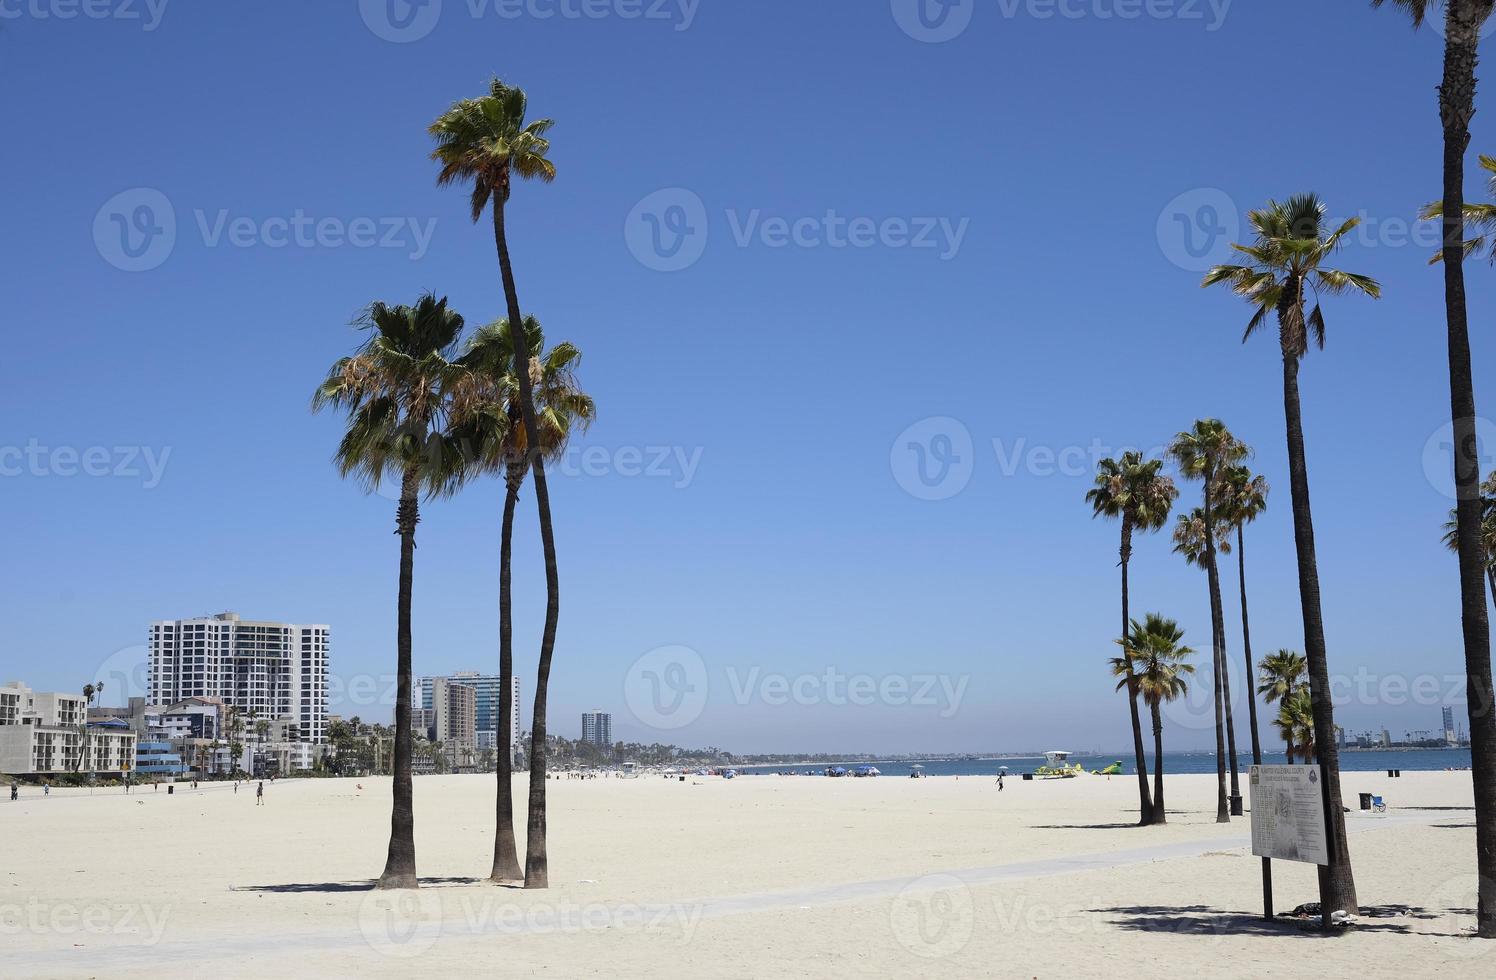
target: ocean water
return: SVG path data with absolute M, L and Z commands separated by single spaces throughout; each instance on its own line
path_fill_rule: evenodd
M 1396 769 L 1412 772 L 1470 768 L 1471 757 L 1469 748 L 1437 749 L 1342 751 L 1340 757 L 1341 771 L 1372 771 Z M 1011 776 L 1029 772 L 1045 763 L 1044 756 L 970 759 L 925 760 L 919 763 L 929 776 L 995 776 L 1004 765 Z M 1164 753 L 1165 773 L 1215 773 L 1216 765 L 1214 752 Z M 789 772 L 805 775 L 821 775 L 826 768 L 837 763 L 737 767 L 742 775 L 762 775 Z M 1118 756 L 1074 754 L 1069 761 L 1082 765 L 1088 771 L 1104 768 L 1119 760 Z M 872 762 L 884 776 L 908 776 L 914 763 L 909 761 Z M 1286 764 L 1286 757 L 1280 752 L 1264 752 L 1263 764 Z M 1253 763 L 1250 753 L 1241 756 L 1239 767 L 1243 773 Z M 1125 773 L 1132 774 L 1134 767 L 1130 753 L 1122 759 Z M 839 763 L 850 770 L 864 763 Z

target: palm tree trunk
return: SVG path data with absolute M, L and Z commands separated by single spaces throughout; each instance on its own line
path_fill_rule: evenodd
M 1154 822 L 1155 811 L 1151 801 L 1148 786 L 1148 776 L 1137 693 L 1134 685 L 1130 662 L 1128 660 L 1127 690 L 1135 753 L 1135 763 L 1139 785 L 1140 803 L 1139 826 L 1145 826 Z M 1125 645 L 1129 626 L 1129 584 L 1128 577 L 1133 529 L 1131 519 L 1124 515 L 1122 522 L 1120 558 L 1122 581 L 1122 637 Z
M 1488 573 L 1492 602 L 1496 604 L 1496 564 L 1489 569 Z
M 1212 625 L 1213 676 L 1218 787 L 1218 823 L 1230 822 L 1230 806 L 1226 786 L 1227 751 L 1224 724 L 1226 701 L 1224 689 L 1225 658 L 1222 637 L 1224 627 L 1221 612 L 1219 582 L 1215 548 L 1213 489 L 1214 469 L 1207 469 L 1204 475 L 1204 503 L 1206 550 L 1206 564 Z
M 1321 770 L 1321 781 L 1327 825 L 1330 864 L 1318 868 L 1320 896 L 1325 928 L 1329 928 L 1331 914 L 1339 909 L 1356 915 L 1358 904 L 1345 831 L 1337 747 L 1321 605 L 1298 382 L 1299 355 L 1296 347 L 1285 337 L 1284 347 L 1284 398 L 1293 516 L 1302 614 L 1314 720 L 1314 737 Z
M 1479 31 L 1488 7 L 1474 0 L 1454 0 L 1446 5 L 1446 46 L 1440 106 L 1444 135 L 1444 264 L 1457 506 L 1457 530 L 1463 630 L 1476 817 L 1477 868 L 1480 881 L 1477 920 L 1478 936 L 1496 939 L 1496 722 L 1488 615 L 1481 578 L 1488 562 L 1481 540 L 1482 507 L 1474 395 L 1463 270 L 1465 154 L 1470 140 L 1469 124 L 1474 115 Z
M 1237 551 L 1244 648 L 1245 680 L 1247 687 L 1251 741 L 1254 765 L 1262 764 L 1257 708 L 1253 690 L 1254 666 L 1251 652 L 1247 592 L 1245 576 L 1244 535 L 1243 526 L 1237 525 Z
M 1155 700 L 1150 703 L 1154 740 L 1154 758 L 1153 823 L 1161 825 L 1166 823 L 1163 780 L 1163 750 L 1161 713 L 1159 703 Z
M 533 472 L 546 575 L 547 604 L 537 676 L 533 714 L 529 782 L 529 802 L 525 883 L 527 888 L 548 888 L 548 864 L 546 842 L 546 720 L 548 686 L 559 614 L 559 580 L 548 488 L 538 433 L 529 368 L 530 353 L 514 279 L 505 230 L 505 207 L 509 190 L 506 176 L 504 185 L 495 192 L 493 208 L 494 232 L 514 346 L 515 372 L 518 381 L 522 415 Z
M 418 478 L 412 470 L 403 477 L 400 503 L 397 510 L 397 533 L 400 538 L 400 562 L 397 613 L 397 697 L 395 709 L 395 738 L 391 832 L 385 869 L 377 884 L 381 889 L 412 888 L 418 887 L 413 826 L 413 792 L 411 771 L 412 735 L 412 640 L 411 619 L 413 572 L 416 527 L 419 521 Z
M 519 485 L 507 480 L 501 533 L 500 576 L 500 672 L 497 747 L 496 827 L 491 881 L 518 881 L 522 876 L 518 860 L 514 824 L 512 779 L 513 757 L 512 735 L 513 719 L 512 573 L 511 567 L 513 522 L 519 494 Z

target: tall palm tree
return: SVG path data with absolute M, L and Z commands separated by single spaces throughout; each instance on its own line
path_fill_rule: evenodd
M 1093 517 L 1121 518 L 1120 556 L 1123 630 L 1121 643 L 1126 640 L 1129 623 L 1129 587 L 1128 574 L 1134 531 L 1154 532 L 1165 526 L 1178 492 L 1171 479 L 1161 474 L 1162 460 L 1145 460 L 1140 452 L 1127 452 L 1120 461 L 1108 458 L 1100 461 L 1094 487 L 1086 493 L 1086 500 L 1093 506 Z M 1150 798 L 1138 700 L 1139 693 L 1135 684 L 1127 688 L 1140 797 L 1140 826 L 1163 821 L 1163 808 Z M 1124 668 L 1130 667 L 1130 661 L 1123 661 Z
M 1323 348 L 1326 324 L 1317 295 L 1356 292 L 1375 298 L 1381 297 L 1381 286 L 1370 277 L 1325 267 L 1325 262 L 1341 247 L 1344 237 L 1360 223 L 1356 217 L 1326 234 L 1327 209 L 1317 196 L 1305 193 L 1248 213 L 1255 235 L 1252 245 L 1235 245 L 1248 264 L 1219 266 L 1208 272 L 1201 286 L 1228 285 L 1256 309 L 1245 331 L 1244 341 L 1276 315 L 1283 368 L 1284 405 L 1299 586 L 1324 801 L 1328 826 L 1330 863 L 1318 869 L 1323 923 L 1328 929 L 1333 911 L 1357 912 L 1356 892 L 1345 833 L 1338 758 L 1320 594 L 1298 378 L 1311 338 Z M 1306 308 L 1311 291 L 1317 298 L 1311 312 Z
M 1263 660 L 1259 666 L 1257 693 L 1262 696 L 1269 706 L 1275 703 L 1286 704 L 1293 695 L 1308 690 L 1308 671 L 1306 658 L 1293 650 L 1281 649 Z M 1295 757 L 1295 739 L 1298 729 L 1291 721 L 1286 728 L 1283 723 L 1284 713 L 1280 710 L 1279 720 L 1275 722 L 1287 745 L 1287 757 L 1290 765 Z
M 1150 612 L 1143 623 L 1133 620 L 1127 637 L 1122 641 L 1124 655 L 1112 661 L 1114 675 L 1119 677 L 1118 688 L 1136 689 L 1149 706 L 1154 736 L 1154 778 L 1153 801 L 1156 808 L 1155 823 L 1166 823 L 1163 778 L 1163 753 L 1161 703 L 1175 700 L 1187 692 L 1186 675 L 1194 673 L 1194 665 L 1185 660 L 1195 652 L 1190 647 L 1182 645 L 1183 632 L 1174 621 Z
M 1266 510 L 1269 485 L 1264 477 L 1254 474 L 1244 465 L 1229 467 L 1223 476 L 1225 498 L 1222 508 L 1226 526 L 1235 531 L 1245 667 L 1254 764 L 1261 765 L 1261 748 L 1256 701 L 1251 692 L 1251 680 L 1255 673 L 1253 664 L 1245 571 L 1244 528 Z
M 1452 426 L 1455 447 L 1456 521 L 1468 703 L 1470 714 L 1479 889 L 1477 931 L 1481 938 L 1496 938 L 1496 687 L 1493 682 L 1488 614 L 1480 578 L 1491 575 L 1481 547 L 1482 517 L 1478 491 L 1479 467 L 1475 404 L 1463 264 L 1466 253 L 1465 222 L 1470 215 L 1464 200 L 1465 157 L 1470 141 L 1470 123 L 1475 113 L 1476 69 L 1481 29 L 1493 13 L 1493 0 L 1444 0 L 1445 50 L 1439 105 L 1443 134 L 1443 195 L 1438 214 L 1443 220 L 1443 250 Z M 1434 0 L 1392 0 L 1409 14 L 1416 29 L 1438 8 Z M 1491 226 L 1477 219 L 1476 226 L 1487 232 Z M 1372 0 L 1374 7 L 1380 7 L 1384 0 Z
M 1221 480 L 1227 470 L 1248 456 L 1249 450 L 1219 419 L 1200 419 L 1189 430 L 1179 433 L 1170 444 L 1169 451 L 1185 478 L 1202 480 L 1203 487 L 1203 505 L 1194 517 L 1204 525 L 1201 536 L 1203 551 L 1197 562 L 1207 573 L 1211 604 L 1213 655 L 1217 708 L 1218 822 L 1228 822 L 1232 813 L 1241 811 L 1237 747 L 1226 657 L 1225 627 L 1217 558 L 1223 524 L 1220 503 L 1225 498 Z M 1225 789 L 1226 770 L 1229 763 L 1230 793 L 1228 798 Z M 1223 716 L 1225 727 L 1224 738 L 1220 727 Z
M 517 503 L 531 460 L 526 430 L 522 423 L 514 365 L 514 339 L 509 320 L 500 320 L 479 330 L 470 340 L 461 364 L 470 370 L 472 382 L 456 397 L 459 428 L 473 437 L 471 455 L 480 471 L 499 473 L 505 484 L 500 553 L 500 692 L 511 692 L 513 687 L 511 564 L 513 524 Z M 581 355 L 574 345 L 565 342 L 530 359 L 529 369 L 537 412 L 540 457 L 556 459 L 564 453 L 571 433 L 588 427 L 596 416 L 596 404 L 576 383 L 575 370 Z M 497 739 L 496 831 L 491 881 L 509 881 L 521 878 L 513 821 L 512 779 L 513 765 L 511 697 L 500 697 Z M 532 315 L 523 320 L 527 349 L 544 352 L 544 331 Z
M 1483 503 L 1483 512 L 1481 537 L 1487 560 L 1486 571 L 1491 591 L 1492 601 L 1496 603 L 1496 472 L 1493 472 L 1481 488 Z M 1451 511 L 1451 518 L 1444 526 L 1444 542 L 1451 552 L 1458 553 L 1458 514 L 1456 509 Z
M 523 322 L 506 235 L 505 213 L 514 177 L 551 182 L 557 169 L 547 156 L 550 145 L 544 134 L 554 125 L 550 118 L 527 122 L 527 97 L 523 91 L 494 78 L 486 95 L 457 102 L 428 128 L 437 145 L 431 156 L 441 164 L 438 184 L 472 183 L 471 216 L 475 224 L 491 202 L 493 229 L 509 323 Z M 546 836 L 546 721 L 548 686 L 559 613 L 559 578 L 545 465 L 536 448 L 531 453 L 547 586 L 547 606 L 539 660 L 532 724 L 538 734 L 531 753 L 525 887 L 548 888 Z M 529 447 L 542 446 L 528 367 L 530 352 L 523 331 L 518 332 L 514 348 L 514 375 L 518 383 L 522 423 Z
M 400 549 L 397 609 L 397 690 L 391 832 L 386 866 L 377 886 L 383 888 L 417 888 L 413 827 L 412 750 L 412 631 L 411 614 L 416 527 L 421 499 L 449 492 L 461 470 L 461 458 L 446 432 L 448 391 L 461 375 L 452 361 L 465 322 L 447 306 L 447 301 L 427 294 L 412 307 L 373 303 L 357 323 L 372 333 L 356 354 L 337 360 L 313 398 L 314 411 L 330 407 L 348 412 L 347 427 L 333 460 L 344 477 L 354 476 L 372 490 L 388 479 L 400 481 L 400 497 L 395 520 Z

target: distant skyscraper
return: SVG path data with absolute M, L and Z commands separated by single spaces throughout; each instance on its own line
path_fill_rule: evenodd
M 1458 738 L 1454 722 L 1453 709 L 1449 706 L 1444 706 L 1442 710 L 1442 724 L 1444 739 L 1447 744 L 1453 746 L 1458 744 Z
M 612 746 L 611 714 L 599 711 L 595 711 L 582 714 L 582 741 L 608 748 Z
M 148 704 L 168 705 L 193 697 L 219 698 L 248 717 L 252 711 L 261 720 L 291 719 L 301 742 L 326 742 L 328 673 L 330 629 L 327 625 L 302 625 L 244 620 L 230 611 L 209 617 L 151 623 L 148 640 Z
M 433 686 L 438 679 L 471 688 L 476 692 L 475 718 L 477 747 L 481 749 L 496 747 L 500 705 L 501 679 L 496 675 L 480 674 L 474 671 L 461 671 L 443 678 L 427 677 L 418 680 L 419 695 L 417 703 L 420 708 L 433 708 Z M 511 705 L 511 744 L 518 746 L 520 737 L 521 724 L 520 681 L 515 676 L 512 680 Z

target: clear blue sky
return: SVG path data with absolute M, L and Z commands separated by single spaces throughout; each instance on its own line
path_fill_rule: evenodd
M 361 305 L 439 290 L 476 325 L 501 314 L 489 228 L 468 223 L 464 192 L 436 188 L 425 126 L 454 99 L 479 93 L 494 72 L 529 90 L 535 113 L 554 117 L 555 185 L 519 187 L 509 221 L 523 301 L 549 331 L 586 351 L 581 375 L 602 413 L 569 471 L 554 482 L 564 604 L 551 704 L 553 730 L 575 737 L 583 709 L 614 710 L 618 737 L 765 751 L 1125 747 L 1126 711 L 1103 667 L 1117 628 L 1116 526 L 1089 519 L 1086 474 L 1048 472 L 1042 449 L 1157 446 L 1199 416 L 1220 416 L 1251 444 L 1276 493 L 1248 541 L 1257 652 L 1301 646 L 1282 434 L 1280 368 L 1272 338 L 1239 344 L 1246 309 L 1227 294 L 1201 291 L 1168 205 L 1203 229 L 1270 197 L 1316 189 L 1339 215 L 1366 213 L 1371 230 L 1343 253 L 1342 265 L 1383 279 L 1386 299 L 1329 302 L 1330 348 L 1309 358 L 1302 378 L 1332 671 L 1401 677 L 1457 675 L 1461 664 L 1455 572 L 1438 539 L 1449 501 L 1425 473 L 1425 446 L 1448 420 L 1440 278 L 1399 227 L 1439 191 L 1438 36 L 1367 5 L 1274 0 L 1156 6 L 1201 17 L 1117 18 L 1111 0 L 1073 0 L 1063 18 L 1044 3 L 979 1 L 958 37 L 926 44 L 902 3 L 594 3 L 574 17 L 549 0 L 508 7 L 463 0 L 415 12 L 402 41 L 380 2 L 107 3 L 70 20 L 60 0 L 0 0 L 7 233 L 0 238 L 7 322 L 2 384 L 9 540 L 0 574 L 7 624 L 0 674 L 68 690 L 140 653 L 148 621 L 218 612 L 332 625 L 338 682 L 392 671 L 397 550 L 391 501 L 340 481 L 329 463 L 340 420 L 308 413 L 308 396 L 328 364 L 359 342 L 347 324 Z M 420 529 L 415 606 L 417 672 L 496 666 L 497 486 L 428 507 Z M 708 702 L 688 726 L 653 730 L 627 704 L 630 665 L 670 644 L 699 653 Z M 1138 542 L 1133 607 L 1178 617 L 1197 647 L 1209 648 L 1205 582 L 1158 538 Z M 942 436 L 971 434 L 969 483 L 944 501 L 908 493 L 907 427 L 935 417 L 915 434 L 944 459 Z M 517 648 L 528 699 L 544 598 L 530 496 L 518 536 Z M 838 705 L 825 670 L 841 677 L 945 678 L 960 703 Z M 176 238 L 156 268 L 130 272 L 114 215 L 138 236 L 138 206 L 168 200 Z M 1414 706 L 1382 694 L 1339 709 L 1346 727 L 1436 728 L 1443 693 Z M 824 220 L 827 212 L 883 229 L 871 247 L 830 247 L 836 228 L 781 246 L 769 218 Z M 685 214 L 700 259 L 677 272 L 651 268 L 644 202 L 671 236 Z M 1477 263 L 1470 275 L 1477 385 L 1488 378 L 1496 275 Z M 960 247 L 910 248 L 890 219 L 945 218 Z M 630 452 L 675 446 L 697 466 L 632 476 Z M 397 247 L 357 247 L 360 220 L 398 223 Z M 1496 109 L 1482 107 L 1471 152 L 1496 152 Z M 1241 685 L 1234 570 L 1225 576 L 1231 656 Z M 1210 733 L 1186 722 L 1169 729 L 1171 747 L 1206 746 Z M 113 446 L 169 453 L 158 479 Z M 764 677 L 814 675 L 782 704 Z M 285 235 L 298 213 L 325 226 L 307 245 Z M 1210 213 L 1202 187 L 1222 190 L 1232 209 Z M 71 475 L 92 446 L 97 476 Z

